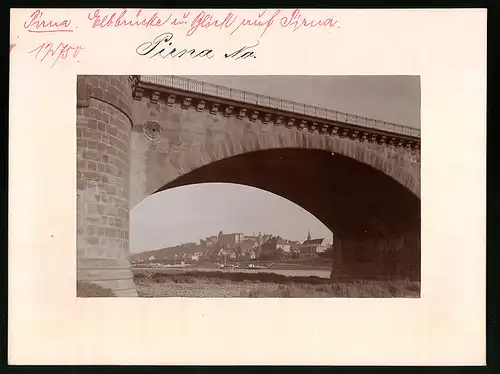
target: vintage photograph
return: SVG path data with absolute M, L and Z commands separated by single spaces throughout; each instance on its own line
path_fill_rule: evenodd
M 77 144 L 77 297 L 209 297 L 320 298 L 343 297 L 365 298 L 420 297 L 421 265 L 420 170 L 420 76 L 246 76 L 78 75 L 77 80 L 76 140 Z

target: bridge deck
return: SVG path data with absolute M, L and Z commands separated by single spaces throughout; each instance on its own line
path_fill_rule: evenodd
M 140 75 L 139 80 L 146 83 L 164 86 L 201 94 L 233 100 L 289 112 L 306 115 L 356 126 L 420 138 L 420 130 L 406 125 L 397 124 L 333 110 L 267 96 L 200 81 L 178 76 L 150 75 Z

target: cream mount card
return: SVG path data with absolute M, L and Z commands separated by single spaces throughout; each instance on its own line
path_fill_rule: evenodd
M 9 364 L 230 364 L 353 365 L 485 365 L 485 287 L 486 11 L 482 9 L 410 10 L 259 9 L 11 9 L 10 41 L 9 294 Z M 391 178 L 418 197 L 420 207 L 419 254 L 420 294 L 416 298 L 398 297 L 274 297 L 165 297 L 151 298 L 129 297 L 77 298 L 76 282 L 79 276 L 94 277 L 118 296 L 131 296 L 138 288 L 130 270 L 128 220 L 134 218 L 133 201 L 140 201 L 181 176 L 194 178 L 196 170 L 253 148 L 271 149 L 272 135 L 265 135 L 267 128 L 291 147 L 322 147 L 339 157 L 361 158 L 387 175 L 393 168 L 380 156 L 366 156 L 355 141 L 375 147 L 386 135 L 388 147 L 412 149 L 418 136 L 418 174 L 411 168 L 393 173 Z M 136 120 L 136 104 L 154 111 L 155 94 L 174 124 L 176 118 L 211 118 L 236 124 L 229 131 L 252 132 L 253 142 L 219 142 L 221 149 L 198 145 L 193 138 L 164 126 L 160 117 Z M 115 154 L 108 157 L 112 171 L 84 170 L 94 161 L 78 159 L 81 139 L 104 143 L 103 133 L 96 141 L 90 127 L 93 119 L 109 125 Z M 350 81 L 387 77 L 415 77 L 419 83 L 418 115 L 406 122 L 405 100 L 410 94 L 398 84 L 388 100 L 388 83 L 355 89 Z M 89 199 L 82 209 L 81 200 L 95 198 L 89 187 L 94 178 L 109 186 L 108 202 L 115 210 L 100 213 L 103 237 L 88 236 L 88 220 L 82 232 L 80 223 L 102 208 Z M 176 140 L 189 145 L 177 165 L 171 157 L 172 169 L 160 163 L 141 169 L 143 158 L 127 158 L 130 152 L 148 148 L 143 154 L 158 155 L 177 149 Z M 335 221 L 341 231 L 342 222 L 357 222 L 345 203 L 345 219 Z M 395 192 L 390 208 L 392 213 L 403 206 Z M 106 104 L 114 108 L 110 119 L 99 112 Z M 363 194 L 352 203 L 376 204 Z M 340 178 L 331 187 L 347 193 Z M 112 161 L 132 164 L 121 171 Z M 409 159 L 394 151 L 394 160 Z

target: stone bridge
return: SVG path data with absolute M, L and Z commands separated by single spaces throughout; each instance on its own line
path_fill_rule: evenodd
M 137 296 L 129 261 L 129 211 L 144 198 L 159 191 L 188 184 L 208 182 L 230 182 L 256 187 L 279 195 L 301 206 L 322 221 L 334 234 L 332 278 L 406 277 L 420 280 L 420 130 L 409 127 L 250 93 L 175 76 L 78 76 L 77 81 L 77 279 L 112 289 L 117 296 Z

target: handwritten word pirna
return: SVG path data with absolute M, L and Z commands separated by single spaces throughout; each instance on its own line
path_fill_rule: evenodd
M 42 11 L 37 10 L 31 14 L 28 20 L 24 23 L 24 27 L 28 32 L 35 33 L 50 33 L 67 32 L 71 32 L 75 31 L 71 27 L 71 20 L 46 20 Z

